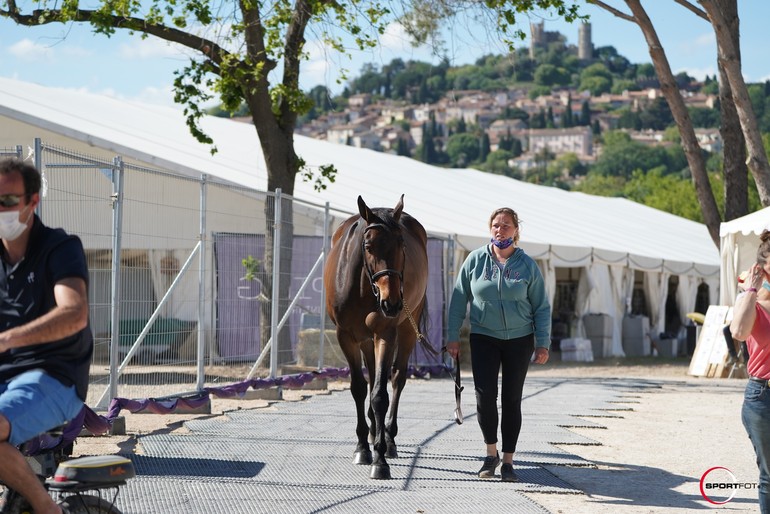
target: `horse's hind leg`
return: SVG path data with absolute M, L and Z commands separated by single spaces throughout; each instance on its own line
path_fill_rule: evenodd
M 352 463 L 362 465 L 372 465 L 372 455 L 368 440 L 369 430 L 365 414 L 365 403 L 368 392 L 368 385 L 362 370 L 361 354 L 358 344 L 350 334 L 338 332 L 338 340 L 341 348 L 347 359 L 350 369 L 351 391 L 355 404 L 357 419 L 356 431 L 357 439 L 357 444 Z

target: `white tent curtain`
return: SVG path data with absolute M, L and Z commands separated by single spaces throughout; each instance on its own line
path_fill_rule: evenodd
M 676 300 L 680 319 L 682 327 L 686 327 L 688 323 L 687 314 L 694 311 L 698 287 L 701 282 L 700 278 L 690 275 L 680 275 L 676 295 Z
M 589 307 L 588 312 L 595 314 L 609 314 L 610 309 L 609 306 L 612 302 L 612 289 L 610 283 L 609 266 L 602 264 L 594 264 L 590 270 L 595 286 L 588 298 Z
M 582 317 L 588 314 L 606 314 L 613 319 L 612 355 L 623 355 L 621 336 L 622 328 L 622 308 L 619 312 L 616 306 L 616 299 L 619 295 L 615 288 L 614 280 L 611 276 L 610 269 L 616 267 L 603 264 L 595 264 L 591 266 L 582 268 L 578 286 L 576 310 L 579 315 L 578 322 L 578 333 L 580 337 L 585 337 L 585 329 Z
M 716 276 L 712 277 L 704 278 L 703 281 L 708 285 L 709 289 L 709 305 L 718 305 L 718 302 L 720 294 L 720 277 Z M 732 302 L 729 303 L 732 305 Z
M 580 270 L 578 281 L 578 285 L 576 297 L 575 312 L 577 325 L 575 333 L 576 337 L 585 338 L 585 331 L 583 323 L 583 316 L 589 312 L 590 307 L 589 298 L 591 294 L 596 288 L 596 283 L 591 272 L 591 268 L 583 266 Z
M 198 317 L 198 304 L 199 288 L 197 272 L 197 268 L 194 264 L 186 270 L 185 275 L 181 278 L 165 304 L 161 308 L 160 317 L 175 318 L 187 321 L 195 321 Z M 156 250 L 152 249 L 148 251 L 154 291 L 158 303 L 164 297 L 175 279 L 182 265 L 186 262 L 190 255 L 190 250 Z
M 737 278 L 741 272 L 746 271 L 755 261 L 757 248 L 760 242 L 759 237 L 763 230 L 770 229 L 770 207 L 766 207 L 748 215 L 720 224 L 720 285 L 719 305 L 732 305 L 737 295 Z
M 632 305 L 633 293 L 635 285 L 635 270 L 628 268 L 624 276 L 624 287 L 623 291 L 624 297 L 624 315 L 630 315 L 632 311 Z
M 549 304 L 553 309 L 556 290 L 556 275 L 555 270 L 550 260 L 536 260 L 537 264 L 540 269 L 544 279 L 546 292 Z
M 670 273 L 666 272 L 646 272 L 644 275 L 644 289 L 647 300 L 649 304 L 650 314 L 650 331 L 653 339 L 657 339 L 660 333 L 665 332 L 665 309 L 666 299 L 668 292 L 668 282 Z
M 735 268 L 740 257 L 740 249 L 735 243 L 735 234 L 729 233 L 721 238 L 720 247 L 721 270 L 720 277 L 720 305 L 732 305 L 737 294 L 737 277 L 740 272 Z
M 598 293 L 601 297 L 601 301 L 596 303 L 596 307 L 590 311 L 608 315 L 612 320 L 612 346 L 610 350 L 610 355 L 615 356 L 624 356 L 622 345 L 622 324 L 625 300 L 622 296 L 623 278 L 623 267 L 603 264 L 595 264 L 593 267 L 595 271 L 598 285 Z
M 624 357 L 625 353 L 623 349 L 622 340 L 623 319 L 626 311 L 628 293 L 633 287 L 634 272 L 630 269 L 618 266 L 609 266 L 610 283 L 612 291 L 612 306 L 613 312 L 609 313 L 613 319 L 612 350 L 612 356 Z

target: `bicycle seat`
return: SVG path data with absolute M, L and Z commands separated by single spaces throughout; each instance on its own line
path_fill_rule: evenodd
M 50 487 L 56 489 L 71 489 L 95 484 L 106 485 L 121 485 L 128 479 L 135 477 L 135 470 L 131 459 L 118 455 L 101 455 L 77 458 L 60 463 L 52 479 L 45 481 Z

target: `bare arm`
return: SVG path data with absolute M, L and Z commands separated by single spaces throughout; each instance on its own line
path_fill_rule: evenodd
M 5 351 L 12 348 L 27 346 L 59 340 L 74 334 L 86 327 L 88 319 L 88 306 L 86 285 L 83 279 L 74 277 L 61 280 L 54 285 L 54 293 L 56 307 L 44 315 L 19 327 L 15 327 L 0 333 L 0 351 Z
M 730 325 L 730 330 L 734 339 L 741 341 L 745 341 L 751 333 L 753 327 L 756 319 L 756 314 L 757 290 L 762 287 L 763 274 L 762 267 L 755 263 L 749 271 L 748 288 L 754 289 L 754 291 L 749 291 L 739 296 L 734 307 L 733 314 L 733 319 Z

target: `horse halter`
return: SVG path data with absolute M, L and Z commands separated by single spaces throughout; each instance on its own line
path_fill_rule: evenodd
M 396 275 L 399 279 L 401 297 L 403 298 L 403 265 L 401 271 L 389 268 L 373 273 L 366 261 L 366 242 L 365 237 L 362 237 L 362 251 L 363 265 L 369 278 L 373 293 L 378 305 L 380 302 L 380 291 L 376 284 L 376 280 L 385 275 Z M 364 234 L 370 229 L 375 228 L 389 230 L 384 224 L 376 223 L 365 226 Z M 402 244 L 402 251 L 404 254 L 404 265 L 405 263 L 405 245 Z

